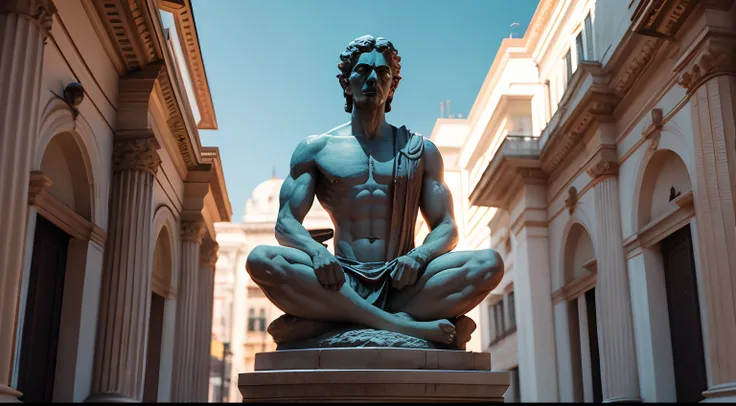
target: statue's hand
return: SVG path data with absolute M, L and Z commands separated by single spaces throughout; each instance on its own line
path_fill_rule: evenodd
M 391 274 L 391 283 L 393 288 L 400 290 L 404 288 L 415 284 L 426 266 L 426 262 L 424 257 L 420 255 L 415 255 L 411 252 L 398 258 L 397 261 L 396 267 Z
M 322 249 L 312 256 L 312 261 L 315 274 L 320 284 L 325 288 L 334 291 L 338 291 L 345 281 L 345 275 L 340 264 L 334 256 L 326 249 Z

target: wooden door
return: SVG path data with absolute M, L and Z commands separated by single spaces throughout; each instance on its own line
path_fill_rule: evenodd
M 28 287 L 28 291 L 21 342 L 21 350 L 19 364 L 18 388 L 24 395 L 19 399 L 24 402 L 51 402 L 53 395 L 55 370 L 61 317 L 62 298 L 68 247 L 70 236 L 40 215 L 37 216 Z
M 704 399 L 701 393 L 707 389 L 707 380 L 697 285 L 690 225 L 682 228 L 666 238 L 660 243 L 664 261 L 666 290 L 675 377 L 676 394 L 678 402 L 698 402 Z

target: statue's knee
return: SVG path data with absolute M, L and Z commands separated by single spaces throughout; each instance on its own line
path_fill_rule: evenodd
M 482 276 L 482 283 L 489 285 L 491 290 L 500 282 L 503 277 L 504 271 L 504 265 L 503 260 L 496 250 L 490 249 L 482 250 L 478 258 L 480 263 L 479 266 Z
M 272 259 L 267 246 L 257 246 L 249 253 L 246 262 L 246 269 L 252 280 L 256 282 L 261 282 L 268 278 L 270 273 L 269 270 L 269 261 Z

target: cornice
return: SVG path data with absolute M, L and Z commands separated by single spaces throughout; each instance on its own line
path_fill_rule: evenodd
M 543 132 L 541 137 L 542 143 L 540 154 L 542 169 L 548 174 L 552 174 L 562 163 L 570 152 L 583 138 L 588 129 L 596 122 L 611 121 L 614 109 L 620 99 L 609 90 L 609 78 L 598 63 L 583 62 L 571 79 L 567 89 L 561 101 L 558 111 Z
M 547 175 L 542 171 L 540 162 L 538 158 L 538 137 L 523 137 L 507 136 L 486 168 L 469 196 L 470 204 L 475 206 L 496 207 L 509 210 L 509 203 L 521 186 L 525 184 L 540 184 L 546 182 Z
M 200 129 L 218 129 L 215 112 L 199 43 L 195 19 L 190 0 L 180 0 L 175 2 L 183 6 L 175 11 L 171 11 L 175 18 L 176 28 L 186 59 L 187 66 L 193 83 L 197 104 L 200 114 L 200 120 L 197 126 Z
M 208 146 L 202 148 L 202 159 L 211 164 L 214 175 L 211 177 L 210 184 L 214 199 L 216 203 L 220 217 L 218 221 L 227 222 L 231 221 L 232 209 L 228 194 L 224 177 L 219 148 Z
M 695 0 L 642 0 L 638 5 L 631 18 L 632 23 L 631 30 L 639 34 L 654 37 L 669 38 L 673 38 L 679 29 L 690 14 L 699 3 Z
M 162 49 L 159 43 L 154 40 L 154 34 L 153 21 L 150 16 L 145 0 L 98 0 L 93 3 L 105 26 L 109 36 L 116 46 L 117 53 L 121 56 L 128 71 L 136 70 L 152 62 L 162 59 Z

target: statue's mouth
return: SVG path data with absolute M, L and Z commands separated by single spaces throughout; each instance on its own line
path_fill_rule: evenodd
M 363 93 L 361 94 L 368 96 L 375 96 L 377 94 L 376 90 L 365 90 L 361 92 Z

